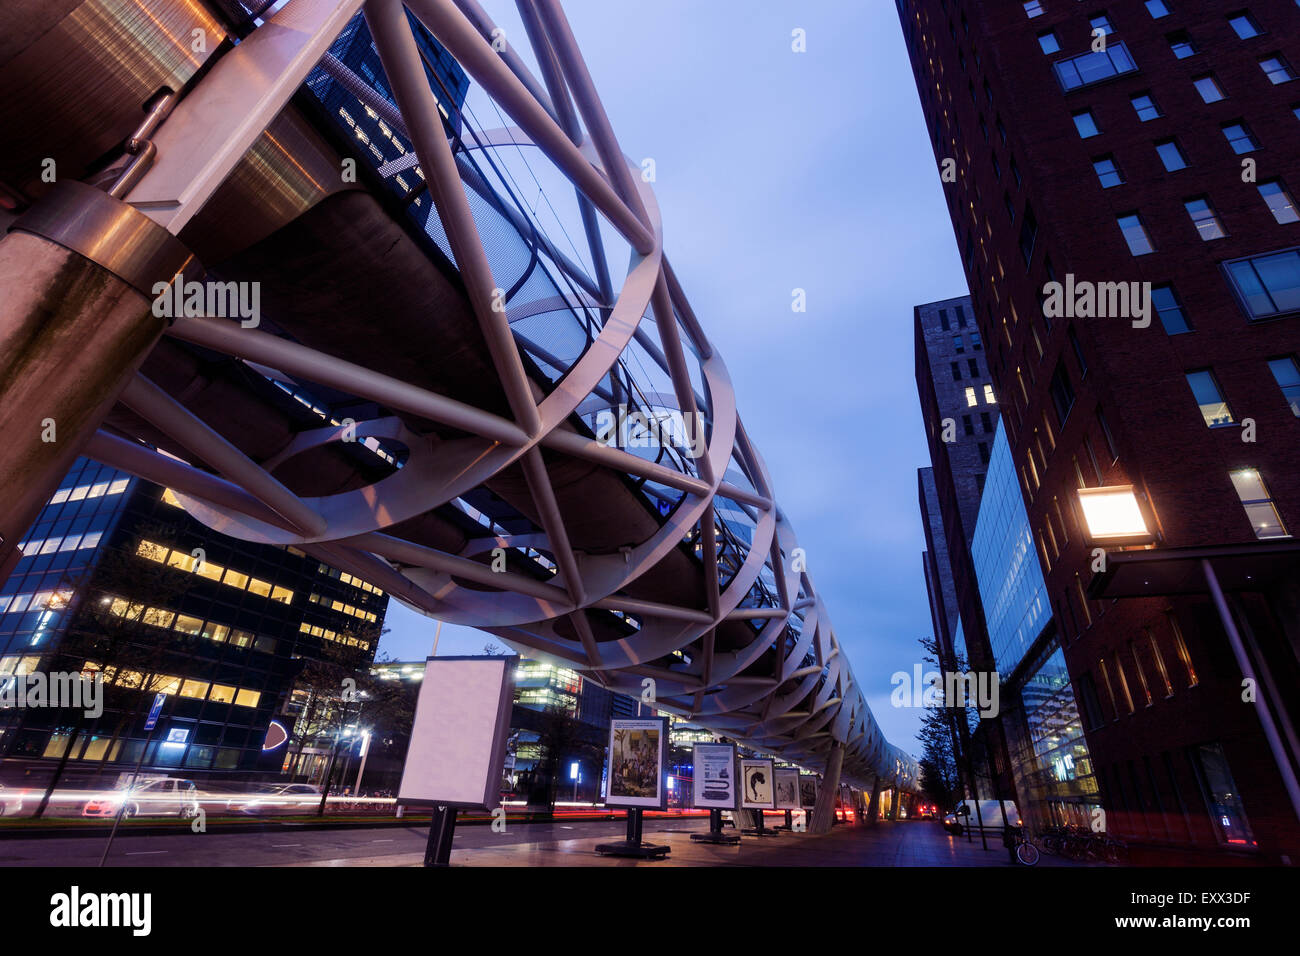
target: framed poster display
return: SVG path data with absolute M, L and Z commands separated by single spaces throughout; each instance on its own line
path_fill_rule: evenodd
M 664 765 L 667 740 L 667 718 L 615 718 L 611 723 L 609 745 L 606 806 L 615 807 L 666 809 L 667 793 Z
M 775 792 L 774 783 L 774 762 L 770 759 L 742 758 L 740 762 L 741 800 L 741 809 L 773 809 Z
M 775 809 L 800 809 L 800 774 L 798 770 L 792 769 L 776 769 L 775 774 Z
M 431 805 L 465 809 L 486 809 L 498 805 L 511 715 L 515 656 L 428 658 L 417 701 L 412 731 L 396 802 L 405 805 Z
M 816 776 L 811 774 L 805 774 L 800 776 L 800 795 L 801 803 L 804 808 L 811 809 L 815 807 L 818 790 L 818 781 Z
M 693 748 L 693 763 L 694 775 L 692 787 L 692 807 L 699 809 L 718 809 L 735 810 L 737 803 L 736 772 L 736 754 L 734 744 L 696 743 Z

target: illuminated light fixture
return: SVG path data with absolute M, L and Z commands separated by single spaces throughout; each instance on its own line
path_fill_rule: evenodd
M 1118 485 L 1094 488 L 1081 488 L 1078 492 L 1079 503 L 1092 540 L 1148 540 L 1152 538 L 1132 485 Z

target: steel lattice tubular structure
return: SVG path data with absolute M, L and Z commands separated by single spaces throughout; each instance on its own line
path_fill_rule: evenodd
M 516 647 L 591 673 L 606 686 L 638 696 L 651 678 L 657 706 L 742 743 L 859 786 L 916 789 L 916 763 L 882 736 L 811 581 L 760 456 L 745 435 L 724 361 L 707 339 L 665 255 L 655 194 L 620 151 L 563 12 L 555 0 L 519 0 L 540 81 L 472 0 L 292 0 L 234 45 L 211 43 L 205 56 L 175 57 L 173 47 L 199 25 L 218 37 L 233 30 L 193 0 L 88 1 L 0 67 L 0 89 L 36 74 L 88 69 L 76 50 L 112 54 L 104 85 L 116 99 L 58 119 L 69 126 L 140 121 L 117 100 L 172 89 L 133 137 L 127 155 L 95 182 L 44 190 L 4 243 L 47 241 L 102 266 L 148 303 L 149 278 L 194 278 L 195 261 L 104 256 L 104 237 L 176 239 L 221 283 L 258 283 L 264 320 L 255 328 L 230 317 L 181 314 L 114 359 L 121 374 L 62 455 L 83 453 L 172 488 L 189 512 L 214 530 L 250 541 L 296 547 L 370 581 L 425 614 L 491 631 Z M 400 200 L 373 175 L 354 184 L 338 174 L 351 147 L 304 90 L 329 78 L 413 150 L 417 188 Z M 561 251 L 509 185 L 500 157 L 527 149 L 573 185 L 594 275 Z M 418 19 L 514 125 L 488 132 L 465 123 L 449 136 L 446 103 L 431 87 L 406 12 Z M 358 10 L 374 40 L 393 100 L 327 51 Z M 638 411 L 641 424 L 697 425 L 707 440 L 696 458 L 679 435 L 621 448 L 608 433 L 623 408 Z M 50 488 L 60 462 L 31 460 L 4 458 L 5 476 Z M 615 289 L 597 216 L 628 245 L 629 268 Z M 36 390 L 14 397 L 36 421 L 45 418 Z M 99 223 L 95 236 L 76 232 L 87 219 Z

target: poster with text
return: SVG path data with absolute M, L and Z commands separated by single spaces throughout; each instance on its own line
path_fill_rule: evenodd
M 800 809 L 800 772 L 796 769 L 776 769 L 775 774 L 775 808 L 780 809 Z
M 666 789 L 664 775 L 664 763 L 667 734 L 667 718 L 617 718 L 612 721 L 610 733 L 606 804 L 610 806 L 666 809 Z
M 735 764 L 735 748 L 732 744 L 696 743 L 693 748 L 693 765 L 692 806 L 701 809 L 724 809 L 731 810 L 736 808 Z
M 774 808 L 774 762 L 770 759 L 755 759 L 745 758 L 740 761 L 741 769 L 740 777 L 742 785 L 741 798 L 741 807 L 747 809 L 765 809 Z

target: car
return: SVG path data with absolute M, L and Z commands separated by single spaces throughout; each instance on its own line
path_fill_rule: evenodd
M 140 816 L 176 816 L 182 818 L 196 817 L 199 811 L 198 791 L 192 780 L 164 777 L 148 779 L 134 785 L 104 794 L 99 794 L 86 801 L 82 810 L 82 817 L 116 817 L 120 809 L 124 818 Z
M 7 789 L 0 784 L 0 816 L 15 816 L 21 813 L 23 808 L 23 799 L 26 795 L 25 791 L 16 791 Z
M 977 802 L 973 800 L 965 800 L 943 818 L 943 827 L 950 833 L 961 836 L 969 826 L 973 831 L 981 828 L 1001 834 L 1005 812 L 1005 821 L 1013 827 L 1021 827 L 1022 821 L 1014 800 L 1003 800 L 1000 807 L 997 800 L 982 799 Z
M 256 815 L 282 813 L 289 814 L 314 812 L 319 806 L 323 791 L 317 786 L 303 783 L 270 785 L 246 794 L 242 794 L 227 800 L 226 808 L 229 812 Z

